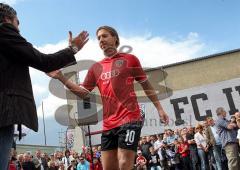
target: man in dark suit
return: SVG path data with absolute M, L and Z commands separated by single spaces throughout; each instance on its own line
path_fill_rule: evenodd
M 52 54 L 43 54 L 37 50 L 20 35 L 18 27 L 19 23 L 16 12 L 13 8 L 6 4 L 0 3 L 0 152 L 0 170 L 6 170 L 9 155 L 9 151 L 13 141 L 13 137 L 14 125 L 17 124 L 21 135 L 21 125 L 24 125 L 33 130 L 38 132 L 38 124 L 36 108 L 32 90 L 32 86 L 29 73 L 29 66 L 44 72 L 49 72 L 63 67 L 67 65 L 73 64 L 76 62 L 74 56 L 86 43 L 88 40 L 88 34 L 85 30 L 73 39 L 70 31 L 69 34 L 69 47 Z

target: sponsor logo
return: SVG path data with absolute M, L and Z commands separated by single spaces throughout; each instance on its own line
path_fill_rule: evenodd
M 101 75 L 101 79 L 104 80 L 108 80 L 112 78 L 113 77 L 115 77 L 119 75 L 120 71 L 118 70 L 113 70 L 111 71 L 102 73 Z

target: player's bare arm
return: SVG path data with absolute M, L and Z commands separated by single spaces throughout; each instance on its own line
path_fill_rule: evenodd
M 158 112 L 160 119 L 163 123 L 167 125 L 169 123 L 169 119 L 168 115 L 167 115 L 162 107 L 161 103 L 159 101 L 156 93 L 150 82 L 147 80 L 143 82 L 142 81 L 141 85 L 145 93 L 154 105 L 158 111 Z

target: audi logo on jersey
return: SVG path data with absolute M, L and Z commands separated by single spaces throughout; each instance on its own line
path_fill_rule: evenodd
M 117 68 L 116 70 L 114 70 L 102 73 L 101 75 L 101 79 L 104 80 L 109 80 L 110 78 L 118 76 L 120 72 Z

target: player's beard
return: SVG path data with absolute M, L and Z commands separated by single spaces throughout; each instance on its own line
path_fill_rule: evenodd
M 112 46 L 111 46 L 107 47 L 107 48 L 103 50 L 105 56 L 110 57 L 115 56 L 113 55 L 117 54 L 117 48 Z

